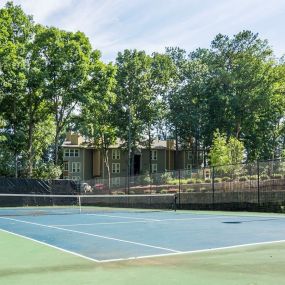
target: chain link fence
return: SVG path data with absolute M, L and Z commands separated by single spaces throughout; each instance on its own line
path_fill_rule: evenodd
M 218 166 L 187 170 L 168 171 L 163 173 L 157 173 L 127 177 L 113 177 L 110 179 L 92 179 L 81 182 L 81 193 L 86 194 L 108 194 L 112 195 L 137 194 L 177 194 L 177 199 L 178 207 L 182 209 L 201 209 L 264 211 L 274 211 L 281 212 L 285 211 L 285 161 L 281 160 L 274 160 L 270 161 L 260 161 L 252 163 L 231 165 Z

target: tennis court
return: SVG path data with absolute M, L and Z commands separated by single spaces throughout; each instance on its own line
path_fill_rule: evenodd
M 228 252 L 223 261 L 226 265 L 232 262 L 227 254 L 234 251 L 239 255 L 239 259 L 246 258 L 246 254 L 254 249 L 258 248 L 256 256 L 263 250 L 273 247 L 280 252 L 284 249 L 285 239 L 285 217 L 280 214 L 267 214 L 181 211 L 138 210 L 118 208 L 114 209 L 100 207 L 85 211 L 83 206 L 79 211 L 72 209 L 68 212 L 68 208 L 64 207 L 49 208 L 45 207 L 32 207 L 28 209 L 16 208 L 0 208 L 0 226 L 1 232 L 0 236 L 4 235 L 5 247 L 9 248 L 9 243 L 17 242 L 18 246 L 13 250 L 18 251 L 26 242 L 33 248 L 40 247 L 43 253 L 47 250 L 59 252 L 69 256 L 69 260 L 82 260 L 103 266 L 126 263 L 130 271 L 134 270 L 133 263 L 142 262 L 141 269 L 143 273 L 146 263 L 163 263 L 167 260 L 166 265 L 170 261 L 179 264 L 184 258 L 184 264 L 202 254 L 206 254 L 205 265 L 207 267 L 207 258 L 223 252 Z M 180 277 L 176 276 L 176 281 L 169 283 L 179 284 Z M 239 284 L 267 284 L 265 283 L 235 283 Z M 162 275 L 162 284 L 168 284 Z M 54 263 L 57 263 L 56 254 L 54 254 Z M 284 255 L 279 257 L 284 264 Z M 51 214 L 45 214 L 48 208 Z M 32 259 L 34 255 L 30 254 L 28 258 Z M 8 282 L 3 274 L 2 278 Z M 35 258 L 39 253 L 40 249 L 35 255 Z M 19 265 L 15 264 L 15 269 Z M 150 276 L 145 276 L 146 280 Z M 183 278 L 187 278 L 187 274 Z

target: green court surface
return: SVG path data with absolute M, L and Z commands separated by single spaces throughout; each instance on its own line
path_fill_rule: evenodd
M 158 257 L 117 262 L 99 263 L 87 260 L 33 241 L 4 232 L 0 230 L 0 285 L 30 285 L 34 284 L 49 285 L 97 284 L 104 285 L 157 285 L 161 284 L 166 285 L 182 284 L 201 285 L 279 285 L 285 284 L 285 243 L 275 243 L 264 245 L 259 245 L 229 249 L 164 257 Z

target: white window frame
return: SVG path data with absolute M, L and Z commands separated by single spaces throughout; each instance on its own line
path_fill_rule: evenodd
M 153 173 L 157 173 L 157 164 L 155 163 L 156 164 L 151 164 L 151 172 Z
M 64 152 L 64 156 L 67 157 L 79 157 L 79 149 L 65 149 Z
M 112 173 L 120 173 L 120 163 L 112 163 Z
M 111 185 L 114 186 L 120 186 L 120 177 L 115 177 L 111 179 Z
M 151 150 L 151 160 L 157 160 L 157 150 Z
M 72 166 L 71 170 L 73 170 L 70 172 L 75 173 L 79 173 L 81 169 L 81 163 L 79 162 L 72 162 Z
M 118 149 L 112 149 L 112 159 L 115 160 L 120 160 L 120 150 Z

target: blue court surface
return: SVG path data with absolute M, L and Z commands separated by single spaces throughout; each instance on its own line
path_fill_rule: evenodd
M 230 247 L 285 241 L 285 215 L 255 214 L 242 214 L 176 211 L 154 212 L 149 211 L 137 212 L 119 210 L 110 212 L 99 212 L 92 214 L 48 215 L 6 216 L 0 216 L 0 230 L 5 231 L 28 238 L 95 261 L 102 262 L 117 260 L 179 254 L 208 250 L 213 250 Z

